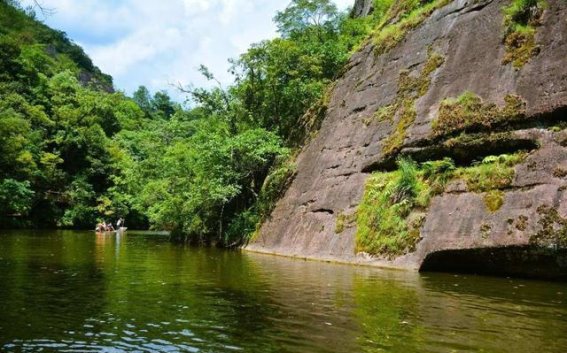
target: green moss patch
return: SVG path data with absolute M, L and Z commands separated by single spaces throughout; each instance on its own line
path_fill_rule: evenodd
M 377 28 L 373 37 L 373 42 L 375 46 L 374 50 L 376 55 L 380 55 L 387 52 L 396 46 L 406 37 L 407 33 L 419 26 L 436 10 L 452 2 L 452 0 L 439 0 L 427 1 L 404 0 L 395 2 L 388 12 L 381 24 Z
M 444 63 L 444 57 L 430 49 L 427 60 L 424 64 L 419 76 L 415 77 L 410 75 L 410 72 L 406 70 L 400 72 L 397 95 L 393 103 L 387 106 L 382 107 L 376 112 L 375 117 L 378 121 L 394 121 L 397 117 L 397 121 L 392 132 L 384 141 L 382 146 L 382 150 L 385 156 L 390 156 L 398 152 L 402 146 L 407 134 L 407 130 L 414 122 L 417 116 L 415 105 L 416 100 L 422 96 L 428 91 L 431 81 L 431 74 Z
M 521 68 L 534 56 L 538 54 L 540 50 L 536 42 L 536 35 L 537 29 L 541 24 L 542 15 L 547 3 L 545 0 L 513 0 L 510 5 L 503 8 L 505 32 L 504 41 L 506 49 L 506 53 L 502 64 L 507 64 L 511 63 L 516 68 Z
M 344 232 L 345 230 L 354 226 L 356 222 L 356 213 L 348 214 L 342 212 L 337 216 L 336 221 L 335 232 L 336 234 L 340 234 Z
M 419 172 L 417 164 L 409 160 L 401 160 L 397 171 L 386 173 L 374 173 L 367 182 L 364 196 L 357 213 L 357 240 L 356 248 L 357 252 L 366 252 L 372 254 L 385 256 L 391 258 L 413 250 L 419 239 L 419 231 L 415 231 L 407 221 L 414 208 L 427 206 L 428 202 L 429 187 Z
M 427 162 L 419 166 L 414 162 L 408 159 L 400 159 L 398 163 L 398 170 L 391 172 L 381 172 L 375 173 L 368 179 L 365 189 L 365 193 L 357 213 L 357 251 L 388 257 L 392 258 L 414 250 L 415 246 L 420 238 L 420 229 L 425 219 L 424 210 L 428 207 L 432 197 L 442 192 L 455 170 L 453 162 L 449 159 Z
M 492 103 L 484 103 L 482 99 L 477 95 L 471 92 L 465 92 L 456 98 L 448 98 L 441 102 L 437 118 L 433 121 L 432 126 L 433 133 L 435 137 L 450 135 L 461 132 L 473 132 L 490 129 L 496 125 L 522 120 L 526 118 L 525 107 L 525 102 L 518 96 L 509 94 L 505 98 L 505 105 L 500 107 Z
M 504 189 L 510 186 L 513 181 L 515 174 L 514 166 L 525 160 L 527 154 L 522 152 L 510 155 L 490 156 L 484 158 L 482 162 L 466 168 L 458 168 L 455 174 L 456 177 L 462 179 L 466 182 L 468 190 L 472 192 L 488 192 L 493 190 Z
M 490 212 L 495 212 L 499 210 L 502 206 L 504 202 L 505 194 L 500 190 L 493 190 L 491 191 L 486 193 L 484 197 L 484 201 L 487 208 Z
M 504 203 L 504 194 L 501 190 L 510 186 L 515 175 L 514 166 L 525 159 L 526 153 L 518 153 L 512 155 L 488 156 L 480 163 L 467 167 L 456 167 L 450 158 L 436 161 L 429 161 L 419 165 L 408 159 L 398 160 L 398 169 L 391 172 L 375 172 L 369 178 L 365 187 L 365 192 L 357 213 L 356 252 L 365 252 L 375 255 L 391 258 L 413 251 L 420 238 L 420 229 L 425 219 L 425 212 L 434 196 L 443 193 L 447 184 L 452 180 L 464 179 L 470 192 L 486 193 L 485 201 L 489 210 L 495 213 Z
M 567 218 L 563 218 L 556 209 L 548 205 L 542 205 L 536 210 L 541 217 L 538 223 L 542 229 L 530 238 L 530 243 L 541 246 L 550 247 L 559 247 L 563 248 L 567 247 Z

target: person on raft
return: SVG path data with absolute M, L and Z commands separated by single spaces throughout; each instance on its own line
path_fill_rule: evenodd
M 101 221 L 103 222 L 97 224 L 95 230 L 95 231 L 100 233 L 105 232 L 111 232 L 115 230 L 111 222 L 107 224 L 105 221 Z

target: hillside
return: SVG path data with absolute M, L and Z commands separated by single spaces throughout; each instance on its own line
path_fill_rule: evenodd
M 114 184 L 110 177 L 116 170 L 112 153 L 111 139 L 118 131 L 143 121 L 144 115 L 139 107 L 121 93 L 114 93 L 111 76 L 102 73 L 80 47 L 71 42 L 64 33 L 51 29 L 34 18 L 34 14 L 20 8 L 16 2 L 4 0 L 0 2 L 0 227 L 91 227 L 99 215 L 102 196 Z
M 567 183 L 567 79 L 565 61 L 567 50 L 567 3 L 560 0 L 538 1 L 439 1 L 424 2 L 408 12 L 403 7 L 413 2 L 396 2 L 388 11 L 389 16 L 360 50 L 352 56 L 344 73 L 335 84 L 318 134 L 297 156 L 297 172 L 289 188 L 249 246 L 248 250 L 293 256 L 413 269 L 450 270 L 558 278 L 567 275 Z
M 18 8 L 17 4 L 9 0 L 1 0 L 0 5 L 0 34 L 2 38 L 2 52 L 6 55 L 16 50 L 21 52 L 22 60 L 32 65 L 44 74 L 49 75 L 59 71 L 70 70 L 76 74 L 82 84 L 109 91 L 113 90 L 112 77 L 103 73 L 93 64 L 91 59 L 85 54 L 81 47 L 73 43 L 64 32 L 52 29 L 35 19 L 35 13 L 28 13 Z M 10 72 L 8 68 L 3 67 L 2 73 Z

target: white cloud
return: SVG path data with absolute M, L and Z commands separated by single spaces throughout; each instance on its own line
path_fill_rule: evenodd
M 114 77 L 116 87 L 131 93 L 140 85 L 145 85 L 152 91 L 168 88 L 171 83 L 194 84 L 198 86 L 208 84 L 195 69 L 201 64 L 207 65 L 223 84 L 230 84 L 231 76 L 226 72 L 229 67 L 227 59 L 236 57 L 253 43 L 276 35 L 272 19 L 277 11 L 286 7 L 288 1 L 276 0 L 169 0 L 165 1 L 145 0 L 42 0 L 42 4 L 57 11 L 45 20 L 47 24 L 68 33 L 69 37 L 81 44 L 97 66 Z M 335 0 L 341 10 L 353 4 L 354 0 Z
M 207 11 L 210 7 L 210 1 L 208 0 L 185 0 L 183 1 L 185 8 L 186 14 L 190 16 L 194 14 L 197 14 L 201 12 Z

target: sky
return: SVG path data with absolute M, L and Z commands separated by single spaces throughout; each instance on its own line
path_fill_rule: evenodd
M 228 59 L 237 57 L 253 43 L 277 36 L 276 28 L 272 20 L 277 11 L 284 10 L 289 0 L 67 0 L 39 0 L 43 7 L 53 10 L 51 14 L 37 17 L 51 27 L 66 32 L 73 41 L 81 46 L 101 70 L 113 76 L 116 89 L 132 94 L 140 85 L 144 85 L 152 92 L 165 89 L 179 102 L 184 98 L 173 86 L 179 85 L 208 86 L 207 82 L 196 69 L 203 63 L 224 86 L 230 84 L 233 80 L 227 71 L 229 67 Z M 341 10 L 353 5 L 355 0 L 333 0 Z M 32 0 L 24 0 L 24 5 Z

